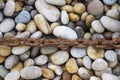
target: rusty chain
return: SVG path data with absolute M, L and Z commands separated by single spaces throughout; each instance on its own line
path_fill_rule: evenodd
M 73 46 L 77 48 L 86 48 L 88 46 L 93 46 L 97 48 L 109 48 L 111 49 L 116 48 L 120 48 L 120 39 L 119 37 L 111 40 L 100 39 L 92 40 L 88 40 L 79 38 L 75 40 L 69 40 L 60 38 L 50 39 L 41 38 L 39 39 L 27 38 L 23 39 L 17 38 L 8 38 L 0 39 L 0 45 L 4 45 L 12 47 L 19 46 L 27 46 L 36 47 L 34 46 L 40 47 L 51 46 L 55 46 L 62 49 L 68 48 Z

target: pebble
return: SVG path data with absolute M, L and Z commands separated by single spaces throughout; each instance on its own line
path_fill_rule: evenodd
M 52 30 L 51 29 L 47 21 L 44 17 L 45 16 L 40 15 L 42 14 L 39 14 L 35 15 L 34 19 L 35 23 L 37 26 L 39 30 L 40 30 L 45 34 L 50 34 Z
M 96 16 L 102 14 L 104 9 L 103 6 L 102 2 L 99 0 L 93 0 L 88 4 L 87 9 L 87 11 L 91 14 Z
M 24 2 L 28 5 L 33 5 L 35 2 L 35 0 L 27 0 Z
M 110 17 L 114 19 L 118 19 L 116 20 L 120 19 L 120 14 L 118 10 L 114 10 L 110 9 L 112 10 L 107 11 L 106 16 Z
M 18 56 L 14 55 L 10 55 L 10 56 L 6 58 L 5 63 L 5 68 L 10 69 L 14 67 L 17 63 L 19 60 Z
M 7 56 L 11 54 L 11 47 L 5 46 L 0 46 L 0 55 L 3 56 Z
M 116 59 L 116 60 L 112 62 L 108 62 L 109 67 L 114 68 L 117 64 L 118 63 L 118 59 Z
M 69 17 L 72 22 L 76 22 L 80 20 L 80 18 L 78 14 L 74 13 L 69 13 Z
M 90 80 L 101 80 L 101 78 L 94 76 L 92 76 L 91 75 Z
M 108 63 L 103 59 L 101 58 L 99 58 L 95 60 L 92 64 L 92 69 L 95 70 L 99 71 L 104 70 L 108 67 Z
M 28 46 L 16 46 L 18 47 L 13 47 L 12 49 L 12 53 L 15 55 L 20 55 L 24 53 L 30 49 L 30 47 Z
M 53 54 L 52 54 L 50 58 L 51 58 L 51 62 L 55 64 L 56 65 L 61 65 L 65 63 L 69 58 L 69 53 L 67 51 L 63 51 L 61 50 L 59 51 L 58 51 Z
M 74 11 L 79 14 L 81 14 L 85 12 L 86 10 L 86 8 L 84 4 L 80 3 L 76 3 L 74 6 Z
M 34 66 L 30 66 L 28 67 L 24 67 L 20 72 L 22 78 L 25 79 L 34 79 L 38 78 L 42 75 L 42 71 L 40 67 Z
M 51 63 L 48 63 L 48 68 L 55 72 L 57 75 L 62 75 L 63 71 L 64 70 L 60 67 L 62 66 L 55 65 Z
M 30 51 L 28 51 L 24 53 L 19 56 L 21 61 L 23 61 L 27 60 L 30 56 Z
M 24 67 L 34 66 L 34 60 L 32 59 L 28 59 L 24 61 Z
M 7 1 L 3 11 L 5 16 L 9 17 L 13 15 L 15 10 L 15 2 L 11 0 L 10 0 L 8 1 Z
M 78 71 L 78 75 L 83 79 L 85 79 L 85 80 L 90 78 L 91 74 L 90 73 L 86 68 L 82 67 L 80 67 Z
M 5 5 L 4 1 L 1 1 L 0 4 L 0 10 L 4 8 L 5 6 Z
M 101 71 L 95 71 L 95 75 L 99 77 L 101 77 L 103 73 L 108 73 L 112 74 L 112 69 L 109 67 L 108 66 L 105 70 Z
M 71 53 L 72 57 L 77 58 L 81 58 L 85 56 L 86 56 L 87 52 L 86 54 L 86 49 L 83 49 L 72 47 L 70 51 L 70 55 Z
M 95 33 L 91 35 L 91 39 L 93 40 L 98 39 L 104 39 L 104 38 L 103 34 L 97 33 Z
M 103 33 L 105 30 L 100 21 L 98 20 L 94 20 L 91 24 L 92 28 L 98 33 Z
M 31 59 L 32 58 L 38 57 L 37 56 L 39 53 L 39 47 L 33 47 L 31 50 L 30 57 L 31 55 Z
M 112 74 L 107 73 L 103 73 L 102 76 L 102 80 L 119 80 L 118 77 Z
M 42 37 L 43 33 L 41 31 L 37 31 L 33 33 L 30 37 L 31 38 L 37 39 Z
M 70 28 L 66 26 L 60 26 L 56 27 L 53 31 L 53 34 L 57 37 L 59 37 L 71 40 L 77 39 L 77 35 L 75 31 Z M 64 33 L 64 34 L 63 35 L 63 33 Z
M 53 79 L 55 76 L 54 72 L 51 70 L 47 68 L 42 68 L 42 73 L 43 77 L 44 77 L 48 79 Z
M 75 29 L 74 29 L 77 34 L 78 38 L 82 38 L 84 34 L 85 33 L 83 28 L 79 26 L 76 26 Z
M 75 23 L 70 21 L 69 22 L 67 26 L 72 29 L 75 27 Z
M 71 74 L 69 72 L 65 71 L 64 71 L 62 75 L 62 80 L 71 80 Z
M 83 64 L 87 69 L 91 69 L 92 67 L 92 60 L 87 56 L 86 55 L 83 59 Z
M 18 80 L 20 78 L 20 74 L 19 71 L 14 71 L 10 72 L 6 75 L 5 80 Z
M 29 12 L 25 10 L 21 11 L 15 18 L 15 22 L 18 23 L 28 23 L 30 21 L 31 17 Z
M 87 40 L 90 40 L 91 36 L 91 34 L 87 32 L 87 33 L 84 34 L 83 38 Z
M 61 21 L 63 24 L 67 24 L 69 22 L 69 18 L 68 13 L 64 10 L 62 11 L 61 12 Z
M 74 10 L 73 6 L 69 5 L 63 5 L 61 8 L 61 10 L 65 10 L 67 12 L 74 12 Z
M 113 74 L 117 76 L 119 76 L 120 74 L 120 65 L 119 64 L 117 65 L 113 68 Z
M 11 31 L 15 26 L 15 23 L 13 19 L 9 18 L 6 18 L 1 22 L 0 27 L 0 31 L 4 33 Z
M 105 53 L 105 59 L 108 61 L 112 62 L 116 60 L 117 58 L 117 53 L 115 51 L 111 50 L 107 50 Z
M 92 46 L 88 46 L 87 51 L 87 53 L 90 58 L 94 60 L 99 58 L 103 58 L 104 56 L 104 49 L 101 49 L 95 48 Z
M 37 57 L 34 59 L 35 64 L 38 65 L 43 65 L 47 63 L 48 61 L 48 57 L 45 55 L 41 55 Z
M 32 18 L 34 18 L 34 16 L 38 14 L 37 10 L 32 10 L 30 13 Z
M 112 39 L 112 35 L 113 33 L 109 31 L 107 31 L 103 33 L 105 39 L 110 40 Z
M 74 74 L 73 76 L 72 74 L 72 80 L 82 80 L 78 75 Z
M 26 30 L 32 33 L 36 32 L 37 28 L 34 21 L 32 19 L 27 25 L 27 26 Z
M 47 46 L 49 47 L 42 47 L 40 50 L 41 53 L 46 55 L 51 54 L 57 51 L 59 49 L 57 47 L 53 47 Z
M 18 62 L 12 69 L 9 70 L 14 71 L 21 71 L 21 70 L 23 67 L 24 66 L 22 62 Z
M 4 18 L 2 11 L 0 11 L 0 22 L 2 22 Z
M 41 13 L 43 16 L 44 14 L 44 16 L 48 21 L 53 22 L 57 21 L 60 17 L 60 12 L 56 7 L 46 3 L 45 0 L 36 0 L 35 5 L 35 6 L 39 13 Z M 52 1 L 53 0 L 51 0 L 51 1 Z M 60 1 L 61 0 L 59 0 L 59 1 Z M 42 5 L 39 5 L 40 4 Z
M 103 0 L 104 4 L 108 5 L 112 5 L 116 3 L 115 2 L 118 0 Z
M 108 30 L 114 32 L 120 31 L 120 22 L 119 21 L 106 16 L 103 16 L 100 20 L 104 27 Z M 112 23 L 111 24 L 111 22 L 112 22 Z M 109 23 L 109 24 L 108 25 L 108 23 Z
M 66 63 L 65 65 L 66 69 L 69 73 L 76 73 L 78 70 L 78 66 L 76 60 L 74 58 L 70 58 Z
M 54 29 L 55 28 L 61 24 L 59 22 L 55 22 L 50 25 L 50 26 L 53 31 Z
M 26 31 L 25 31 L 21 33 L 16 35 L 15 38 L 28 38 L 30 36 L 30 32 Z
M 120 32 L 114 32 L 112 35 L 112 39 L 119 37 L 120 33 Z
M 88 15 L 86 18 L 85 22 L 86 26 L 90 27 L 92 22 L 93 20 L 94 22 L 95 18 L 93 15 Z
M 66 0 L 45 0 L 47 3 L 59 6 L 64 5 L 66 4 Z
M 18 23 L 15 28 L 16 28 L 16 30 L 20 31 L 24 31 L 25 30 L 27 26 L 26 25 L 22 23 Z
M 10 72 L 2 65 L 0 65 L 0 76 L 1 78 L 5 78 L 5 76 Z
M 0 63 L 3 63 L 6 59 L 6 57 L 2 56 L 0 56 Z

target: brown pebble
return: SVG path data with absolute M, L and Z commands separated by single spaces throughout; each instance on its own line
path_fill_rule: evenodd
M 80 18 L 79 15 L 78 15 L 74 13 L 69 13 L 69 17 L 71 21 L 75 22 L 79 21 Z
M 71 74 L 66 71 L 64 73 L 63 71 L 62 80 L 71 80 Z
M 93 15 L 88 15 L 86 18 L 85 22 L 86 26 L 90 27 L 92 22 L 95 18 Z
M 104 32 L 104 34 L 103 34 L 105 39 L 111 40 L 112 38 L 112 32 L 106 31 L 108 32 Z
M 74 11 L 79 14 L 81 14 L 85 12 L 86 10 L 86 8 L 84 4 L 80 3 L 76 3 L 74 6 Z
M 82 80 L 78 75 L 74 74 L 73 76 L 72 74 L 72 80 Z

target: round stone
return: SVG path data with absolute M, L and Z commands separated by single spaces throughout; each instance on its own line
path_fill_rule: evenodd
M 119 80 L 117 76 L 112 74 L 107 73 L 103 73 L 102 78 L 102 80 Z
M 114 3 L 118 0 L 103 0 L 103 2 L 107 5 L 111 5 L 116 4 Z
M 61 65 L 65 63 L 68 59 L 69 57 L 69 53 L 65 51 L 61 51 L 63 50 L 56 52 L 55 53 L 51 55 L 51 59 L 52 63 L 56 64 L 57 65 Z

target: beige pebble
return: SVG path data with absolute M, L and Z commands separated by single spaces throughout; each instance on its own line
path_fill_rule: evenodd
M 79 58 L 76 60 L 78 65 L 81 66 L 83 66 L 83 59 L 81 58 Z
M 18 23 L 16 26 L 16 30 L 20 31 L 24 31 L 26 29 L 26 25 L 22 23 Z
M 61 25 L 57 22 L 55 22 L 50 25 L 50 26 L 53 31 L 57 26 Z
M 22 62 L 19 61 L 12 69 L 9 70 L 11 71 L 19 71 L 24 67 Z
M 26 30 L 32 33 L 36 32 L 37 28 L 34 21 L 32 19 L 27 25 L 27 26 Z
M 65 10 L 67 12 L 74 12 L 74 10 L 73 6 L 69 5 L 65 5 L 61 7 L 61 10 Z
M 84 12 L 83 14 L 82 12 L 81 19 L 82 20 L 84 20 L 82 21 L 86 20 L 87 15 L 88 17 L 88 12 Z
M 118 61 L 118 59 L 116 59 L 116 60 L 112 62 L 108 62 L 109 67 L 113 68 L 114 67 L 117 65 Z
M 95 76 L 91 76 L 89 80 L 101 80 L 101 78 Z
M 51 29 L 48 23 L 44 17 L 40 14 L 37 14 L 34 18 L 35 23 L 39 29 L 40 30 L 45 34 L 50 34 L 52 30 Z
M 78 70 L 78 66 L 76 60 L 74 58 L 70 58 L 66 63 L 66 70 L 70 73 L 76 73 Z
M 43 74 L 42 72 L 43 77 L 44 77 L 48 79 L 53 79 L 55 76 L 54 72 L 51 70 L 47 68 L 42 68 L 42 70 Z
M 104 5 L 104 11 L 106 12 L 110 10 L 111 9 L 110 6 L 106 5 Z
M 0 55 L 3 56 L 7 56 L 11 54 L 11 47 L 5 46 L 0 46 Z
M 81 14 L 85 12 L 86 8 L 84 4 L 82 3 L 76 3 L 74 6 L 74 11 L 79 14 Z
M 87 49 L 87 53 L 90 58 L 94 60 L 98 58 L 103 58 L 104 56 L 104 49 L 102 49 L 94 48 L 93 46 L 89 46 Z
M 17 33 L 12 32 L 8 32 L 4 34 L 4 38 L 13 38 L 16 34 Z
M 5 61 L 6 57 L 2 56 L 0 56 L 0 63 L 3 63 Z
M 69 4 L 73 1 L 71 0 L 66 0 L 66 3 Z
M 85 33 L 84 36 L 85 39 L 90 40 L 91 36 L 91 34 L 89 33 Z
M 112 5 L 111 9 L 114 10 L 118 10 L 120 5 L 117 3 L 113 5 Z
M 86 18 L 85 22 L 86 26 L 90 27 L 92 22 L 95 18 L 93 15 L 88 15 Z
M 24 61 L 24 67 L 33 66 L 34 66 L 34 60 L 32 59 L 28 59 Z
M 81 77 L 75 74 L 73 75 L 72 76 L 72 80 L 82 80 L 82 78 L 79 78 Z
M 69 17 L 71 21 L 75 22 L 79 21 L 80 18 L 79 15 L 78 15 L 75 13 L 69 13 Z
M 23 2 L 21 1 L 16 1 L 15 4 L 15 12 L 21 11 L 23 8 Z

